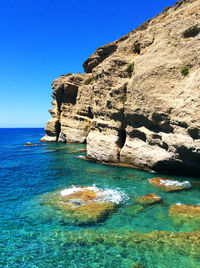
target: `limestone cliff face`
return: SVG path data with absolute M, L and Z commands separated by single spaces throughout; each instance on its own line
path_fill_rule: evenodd
M 83 64 L 86 74 L 74 74 L 67 76 L 62 76 L 53 82 L 53 108 L 50 112 L 54 118 L 47 122 L 46 134 L 42 141 L 50 141 L 87 143 L 86 157 L 97 161 L 112 162 L 122 162 L 159 171 L 200 171 L 200 0 L 184 0 L 176 3 L 175 7 L 168 7 L 159 15 L 143 24 L 125 36 L 114 42 L 97 49 L 95 53 Z

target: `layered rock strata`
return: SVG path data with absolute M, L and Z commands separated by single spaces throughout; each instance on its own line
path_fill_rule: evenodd
M 87 143 L 86 157 L 101 162 L 121 162 L 131 164 L 143 168 L 148 168 L 158 171 L 180 171 L 184 172 L 189 171 L 196 173 L 200 171 L 200 117 L 199 113 L 200 107 L 200 60 L 199 56 L 200 40 L 200 0 L 185 0 L 176 3 L 174 7 L 167 7 L 161 14 L 150 20 L 120 39 L 97 49 L 95 53 L 83 63 L 86 74 L 73 74 L 60 77 L 53 82 L 53 110 L 49 110 L 53 118 L 47 122 L 46 135 L 42 140 L 49 141 Z

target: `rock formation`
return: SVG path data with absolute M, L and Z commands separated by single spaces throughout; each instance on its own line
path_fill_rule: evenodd
M 96 224 L 100 222 L 105 221 L 111 213 L 112 213 L 117 209 L 118 205 L 124 201 L 125 195 L 115 190 L 110 189 L 102 190 L 94 186 L 90 187 L 73 187 L 68 188 L 61 191 L 57 191 L 43 196 L 41 200 L 41 204 L 48 205 L 52 206 L 59 209 L 63 211 L 65 215 L 67 220 L 71 223 L 79 225 L 87 225 Z
M 135 203 L 145 206 L 147 206 L 157 204 L 162 202 L 162 198 L 159 196 L 155 194 L 147 194 L 145 195 L 140 197 L 135 200 Z
M 175 223 L 179 223 L 190 222 L 192 221 L 197 223 L 196 228 L 198 230 L 199 230 L 200 216 L 200 205 L 196 205 L 178 204 L 174 204 L 176 205 L 172 205 L 169 210 L 169 216 L 172 217 L 175 222 Z
M 46 135 L 42 140 L 49 141 L 87 143 L 86 158 L 102 162 L 120 162 L 164 172 L 185 171 L 200 172 L 200 122 L 199 118 L 200 102 L 200 60 L 199 56 L 200 40 L 200 0 L 184 0 L 178 2 L 172 7 L 165 8 L 161 14 L 143 24 L 118 40 L 97 49 L 95 53 L 83 63 L 85 74 L 71 74 L 63 76 L 55 80 L 52 85 L 53 91 L 53 110 L 49 110 L 53 118 L 47 122 Z
M 189 181 L 184 181 L 180 182 L 175 180 L 165 178 L 155 177 L 157 178 L 150 179 L 149 182 L 150 183 L 154 185 L 162 190 L 166 192 L 172 192 L 177 191 L 186 190 L 191 188 L 191 185 Z

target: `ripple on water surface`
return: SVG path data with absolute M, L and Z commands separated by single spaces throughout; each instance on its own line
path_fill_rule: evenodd
M 149 268 L 162 267 L 200 267 L 199 240 L 199 232 L 200 226 L 199 222 L 183 221 L 176 222 L 169 216 L 168 211 L 171 205 L 178 203 L 196 205 L 200 203 L 200 193 L 199 180 L 193 178 L 173 177 L 180 181 L 189 180 L 193 188 L 183 191 L 170 193 L 164 192 L 150 184 L 148 180 L 156 176 L 154 174 L 126 168 L 106 166 L 82 160 L 79 156 L 84 154 L 83 145 L 48 144 L 27 148 L 23 146 L 27 141 L 37 143 L 41 137 L 42 129 L 30 129 L 4 130 L 0 129 L 1 180 L 1 215 L 0 222 L 1 226 L 0 243 L 1 256 L 0 267 L 136 267 L 142 265 Z M 41 204 L 42 196 L 73 187 L 90 187 L 106 191 L 110 200 L 122 198 L 124 202 L 119 202 L 119 208 L 104 221 L 93 225 L 86 225 L 82 226 L 69 222 L 62 210 Z M 155 193 L 162 198 L 163 202 L 148 206 L 134 203 L 136 199 L 150 193 Z

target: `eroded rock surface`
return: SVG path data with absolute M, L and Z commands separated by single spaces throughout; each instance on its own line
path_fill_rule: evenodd
M 120 39 L 97 49 L 95 53 L 84 63 L 86 74 L 75 74 L 63 76 L 53 81 L 53 108 L 50 112 L 54 119 L 47 122 L 46 130 L 47 134 L 42 141 L 50 141 L 87 143 L 86 157 L 97 161 L 126 163 L 163 172 L 200 172 L 200 122 L 199 118 L 200 102 L 200 75 L 199 54 L 200 32 L 200 0 L 185 0 L 176 3 L 175 7 L 168 7 L 161 14 L 150 20 Z

